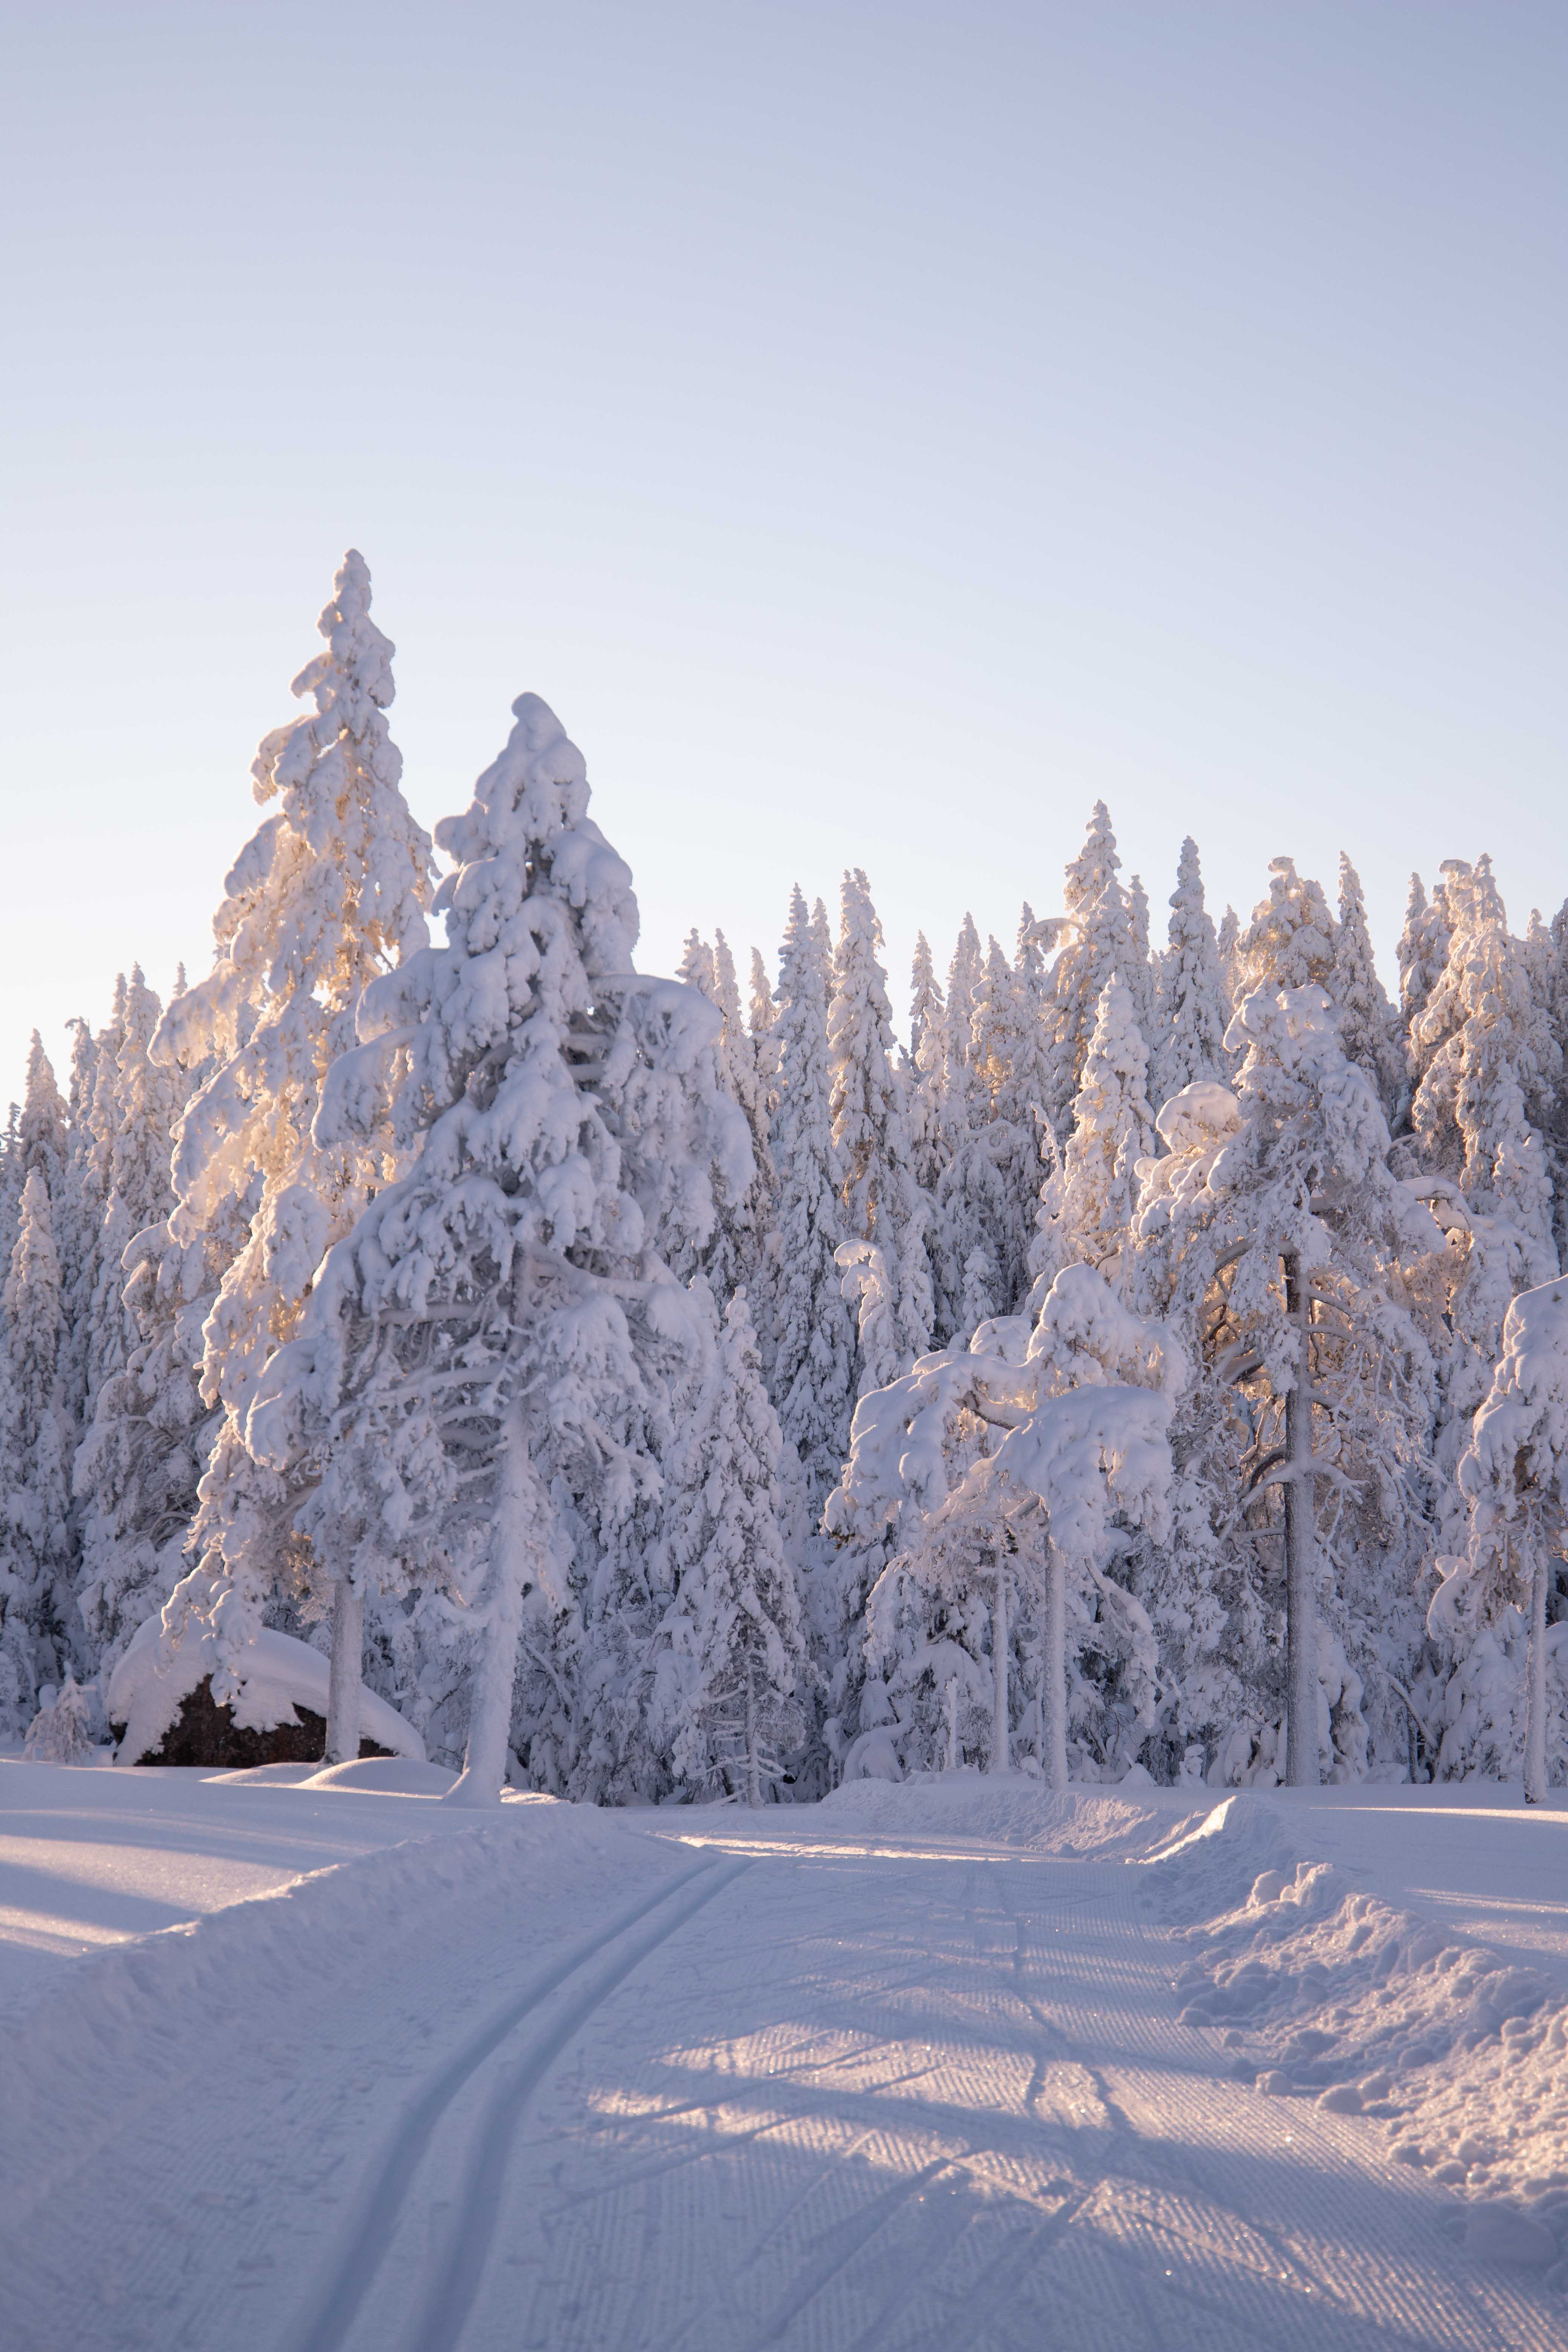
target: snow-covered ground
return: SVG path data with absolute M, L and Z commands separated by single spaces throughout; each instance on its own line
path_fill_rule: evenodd
M 1525 1810 L 1509 1790 L 1364 1789 L 1220 1797 L 1143 1788 L 1050 1796 L 1026 1780 L 856 1784 L 817 1808 L 604 1812 L 515 1796 L 480 1822 L 435 1803 L 445 1775 L 405 1761 L 228 1776 L 0 1764 L 0 2341 L 12 2352 L 83 2344 L 305 2352 L 608 2347 L 635 2352 L 1026 2347 L 1562 2347 L 1568 2315 L 1568 1810 Z

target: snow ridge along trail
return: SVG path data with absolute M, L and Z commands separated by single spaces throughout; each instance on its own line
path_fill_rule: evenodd
M 1319 2104 L 1342 2030 L 1358 2053 L 1364 1979 L 1404 2005 L 1436 2013 L 1409 1933 L 1364 1925 L 1290 1849 L 1302 1818 L 1286 1804 L 1104 1791 L 1052 1799 L 1030 1782 L 953 1779 L 898 1788 L 866 1783 L 799 1811 L 605 1813 L 516 1799 L 495 1820 L 454 1834 L 410 1799 L 407 1842 L 71 1967 L 0 2042 L 0 2342 L 11 2352 L 151 2345 L 178 2352 L 1001 2352 L 1070 2343 L 1076 2352 L 1365 2352 L 1392 2346 L 1557 2350 L 1568 2337 L 1568 2304 L 1552 2284 L 1552 2199 L 1523 2206 L 1500 2154 L 1479 2195 L 1401 2154 L 1386 2118 Z M 1481 2073 L 1555 2065 L 1556 1994 L 1512 2010 L 1467 2056 Z M 1431 1980 L 1477 2032 L 1492 1970 L 1456 1962 Z M 1296 2073 L 1276 2096 L 1232 2071 L 1289 2050 Z M 1342 1930 L 1348 1975 L 1305 2010 Z M 169 1794 L 191 1813 L 208 1795 L 187 1783 Z

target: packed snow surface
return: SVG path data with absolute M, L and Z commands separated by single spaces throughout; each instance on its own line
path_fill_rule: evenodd
M 439 1803 L 448 1774 L 396 1759 L 226 1774 L 0 1765 L 0 2338 L 16 2352 L 75 2344 L 356 2352 L 529 2347 L 747 2352 L 752 2347 L 1561 2347 L 1568 2332 L 1568 1807 L 1525 1810 L 1508 1789 L 1047 1792 L 1024 1778 L 854 1783 L 816 1807 L 603 1811 L 514 1795 L 483 1822 Z

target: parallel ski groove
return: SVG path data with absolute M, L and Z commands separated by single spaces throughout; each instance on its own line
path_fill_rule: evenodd
M 608 1966 L 599 1970 L 515 2067 L 508 2069 L 489 2101 L 473 2148 L 458 2205 L 455 2240 L 437 2276 L 423 2312 L 408 2339 L 410 2352 L 454 2352 L 482 2281 L 498 2221 L 504 2190 L 507 2158 L 532 2093 L 551 2067 L 603 2002 L 628 1979 L 641 1963 L 752 1864 L 749 1859 L 734 1862 Z
M 339 2352 L 395 2238 L 403 2205 L 420 2161 L 442 2117 L 470 2078 L 521 2021 L 611 1943 L 625 1935 L 715 1866 L 717 1857 L 710 1854 L 574 1946 L 542 1978 L 489 2021 L 424 2087 L 413 2103 L 364 2198 L 347 2247 L 338 2261 L 334 2279 L 308 2330 L 294 2339 L 297 2352 Z

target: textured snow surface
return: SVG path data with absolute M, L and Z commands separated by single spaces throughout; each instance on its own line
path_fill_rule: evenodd
M 0 2298 L 7 2352 L 77 2344 L 437 2352 L 437 2347 L 1560 2347 L 1568 2332 L 1561 2265 L 1568 2233 L 1568 1812 L 1447 1791 L 1047 1793 L 1024 1779 L 858 1782 L 812 1809 L 597 1811 L 514 1796 L 481 1824 L 435 1801 L 445 1776 L 395 1760 L 315 1773 L 118 1773 L 1 1762 Z M 1456 1935 L 1451 1922 L 1528 1916 L 1535 1965 Z M 27 1928 L 74 1906 L 111 1949 L 28 1947 Z

